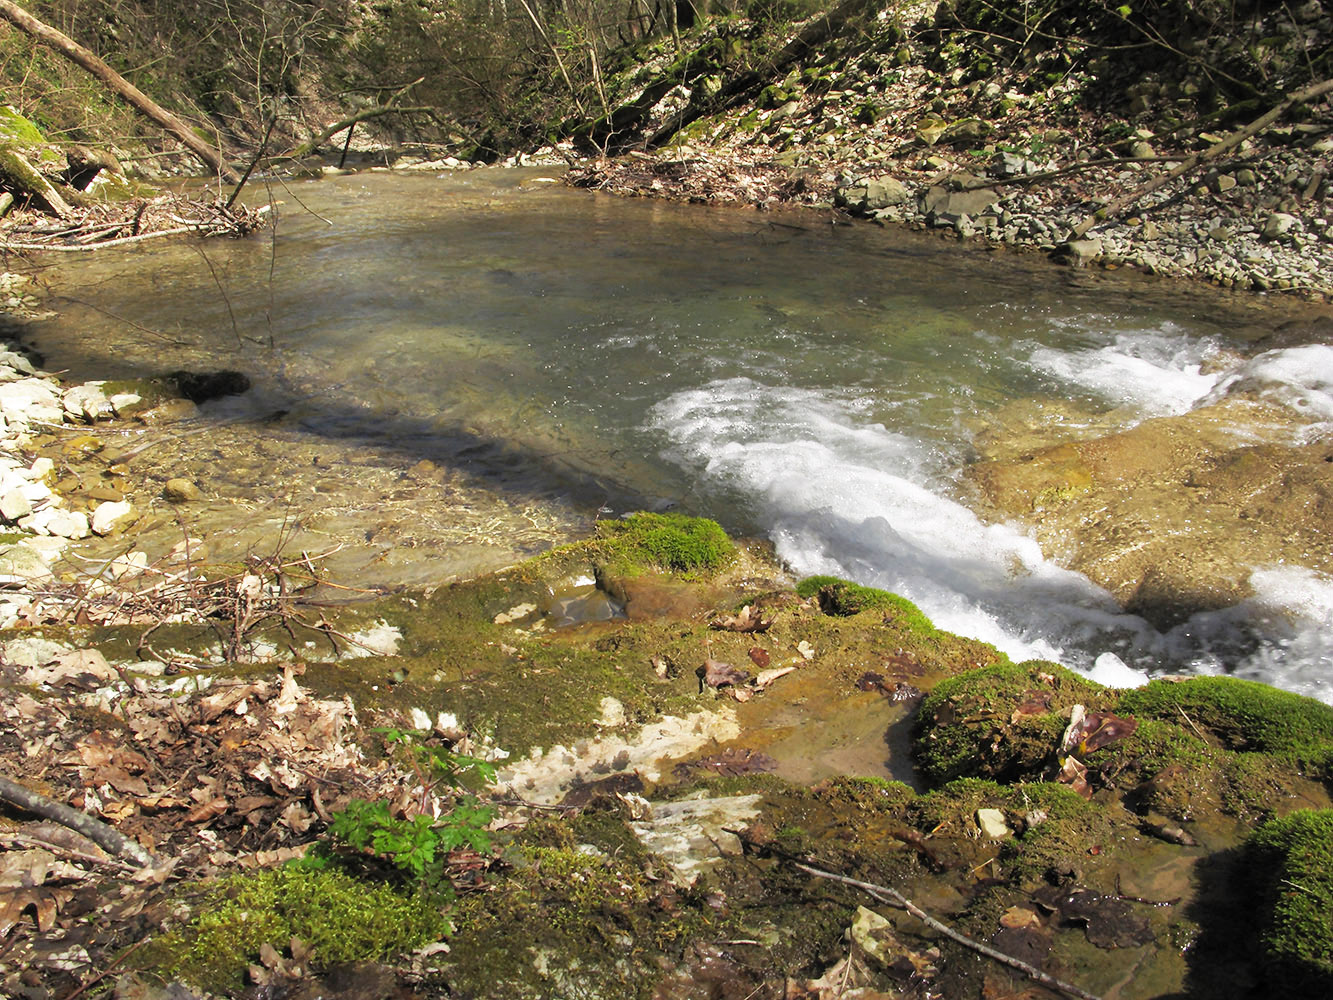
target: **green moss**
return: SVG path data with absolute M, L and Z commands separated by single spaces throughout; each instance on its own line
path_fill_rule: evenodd
M 1081 867 L 1091 854 L 1100 854 L 1118 835 L 1112 812 L 1103 805 L 1087 801 L 1066 785 L 1038 782 L 1009 786 L 983 779 L 960 778 L 920 797 L 908 811 L 919 828 L 957 837 L 976 837 L 975 815 L 979 808 L 1001 809 L 1012 827 L 1023 832 L 1003 841 L 999 857 L 1006 878 L 1025 885 Z
M 1327 996 L 1333 993 L 1333 810 L 1303 810 L 1264 824 L 1247 840 L 1247 859 L 1258 902 L 1261 945 L 1274 996 Z
M 1326 780 L 1333 777 L 1333 706 L 1256 682 L 1229 677 L 1197 677 L 1178 682 L 1155 681 L 1142 688 L 1123 692 L 1120 701 L 1121 712 L 1189 725 L 1214 737 L 1226 750 L 1269 753 Z
M 715 521 L 676 514 L 636 513 L 624 519 L 598 522 L 598 537 L 620 570 L 625 562 L 643 567 L 655 567 L 671 572 L 694 574 L 716 571 L 732 561 L 735 555 L 735 547 L 725 532 Z
M 1072 706 L 1078 702 L 1093 710 L 1109 700 L 1105 690 L 1061 666 L 1043 661 L 1031 661 L 1019 664 L 1001 663 L 942 680 L 921 705 L 921 729 L 917 742 L 918 763 L 924 775 L 935 783 L 966 776 L 1013 780 L 1038 777 L 1053 761 Z
M 459 903 L 458 932 L 451 941 L 450 994 L 496 998 L 522 996 L 647 996 L 660 973 L 662 961 L 681 960 L 684 942 L 702 932 L 717 934 L 720 920 L 698 892 L 678 890 L 655 876 L 653 862 L 640 852 L 620 853 L 625 837 L 633 837 L 618 819 L 606 818 L 601 829 L 569 827 L 560 819 L 530 825 L 507 856 L 511 866 L 504 877 L 492 876 L 490 891 L 468 897 Z M 623 827 L 618 836 L 610 828 Z
M 257 960 L 261 946 L 267 943 L 282 952 L 294 937 L 311 947 L 311 960 L 318 968 L 359 961 L 386 961 L 448 934 L 451 925 L 438 900 L 402 894 L 386 886 L 366 883 L 336 870 L 310 870 L 286 867 L 224 879 L 207 890 L 190 925 L 171 933 L 154 944 L 156 964 L 164 974 L 221 993 L 240 985 L 246 968 Z
M 913 603 L 897 595 L 881 590 L 863 586 L 833 576 L 814 576 L 802 580 L 796 588 L 798 595 L 805 598 L 817 597 L 821 608 L 827 615 L 850 616 L 865 611 L 879 611 L 885 613 L 910 630 L 926 634 L 936 631 L 931 622 Z
M 45 146 L 47 142 L 46 138 L 35 124 L 10 105 L 0 105 L 0 144 L 12 144 L 27 147 Z

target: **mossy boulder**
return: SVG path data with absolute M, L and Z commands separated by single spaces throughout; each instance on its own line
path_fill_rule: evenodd
M 1261 825 L 1246 842 L 1248 874 L 1255 893 L 1262 958 L 1274 996 L 1333 996 L 1333 810 L 1302 810 Z
M 942 680 L 922 703 L 917 744 L 918 764 L 926 778 L 939 784 L 962 776 L 1006 781 L 1035 780 L 1053 769 L 1062 734 L 1074 704 L 1105 705 L 1111 697 L 1109 692 L 1066 668 L 1042 660 L 1017 664 L 1001 663 Z
M 607 565 L 619 573 L 656 569 L 668 572 L 697 576 L 721 570 L 735 557 L 735 545 L 716 521 L 677 514 L 659 514 L 642 512 L 619 520 L 598 522 L 597 535 Z
M 911 601 L 886 591 L 860 585 L 832 576 L 814 576 L 803 579 L 797 586 L 796 593 L 803 598 L 816 598 L 822 611 L 827 614 L 846 617 L 869 611 L 878 612 L 909 630 L 927 634 L 935 631 L 931 621 Z
M 1190 822 L 1218 812 L 1243 817 L 1262 817 L 1296 808 L 1307 795 L 1324 796 L 1333 774 L 1333 707 L 1258 683 L 1223 676 L 1155 681 L 1142 688 L 1123 691 L 1105 689 L 1057 665 L 1039 662 L 997 665 L 942 680 L 922 705 L 917 742 L 918 762 L 924 776 L 936 783 L 969 776 L 1009 782 L 1052 779 L 1066 758 L 1061 743 L 1075 704 L 1116 723 L 1121 735 L 1075 750 L 1079 764 L 1087 768 L 1088 791 L 1104 790 L 1138 811 Z

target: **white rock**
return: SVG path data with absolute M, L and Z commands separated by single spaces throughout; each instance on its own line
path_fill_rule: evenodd
M 48 507 L 22 520 L 21 526 L 40 533 L 68 539 L 83 539 L 90 535 L 90 527 L 87 515 L 81 512 L 72 512 L 53 507 Z
M 976 817 L 983 834 L 991 839 L 1002 839 L 1011 835 L 1012 831 L 1006 822 L 1004 814 L 1001 810 L 992 808 L 977 809 Z
M 600 701 L 600 717 L 595 723 L 601 727 L 612 728 L 624 725 L 626 721 L 626 712 L 623 703 L 613 697 L 607 696 Z
M 32 481 L 43 481 L 53 476 L 55 471 L 55 465 L 54 460 L 48 457 L 39 457 L 33 461 L 29 469 L 29 476 Z
M 135 516 L 134 507 L 127 501 L 107 501 L 99 504 L 93 512 L 91 520 L 91 530 L 99 536 L 105 536 L 130 522 Z
M 62 396 L 62 404 L 66 413 L 76 418 L 92 421 L 109 418 L 114 415 L 111 404 L 98 384 L 91 383 L 70 387 Z
M 0 585 L 19 585 L 50 580 L 53 576 L 47 563 L 37 549 L 29 544 L 30 540 L 5 547 L 0 552 Z
M 54 661 L 58 657 L 73 651 L 70 646 L 40 637 L 26 637 L 0 643 L 0 651 L 8 664 L 21 667 L 34 667 Z
M 0 384 L 0 412 L 9 420 L 17 420 L 23 423 L 42 422 L 53 424 L 62 424 L 64 412 L 58 387 L 44 379 L 31 377 Z
M 31 501 L 19 490 L 13 488 L 0 497 L 0 516 L 7 522 L 12 524 L 34 512 Z
M 116 416 L 123 416 L 126 411 L 135 407 L 142 402 L 142 397 L 135 393 L 118 393 L 111 396 L 108 401 Z

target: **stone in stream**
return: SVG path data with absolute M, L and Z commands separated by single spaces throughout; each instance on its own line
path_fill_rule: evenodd
M 191 480 L 180 477 L 176 477 L 168 480 L 163 488 L 162 497 L 171 503 L 182 503 L 202 500 L 204 495 L 201 489 Z
M 91 422 L 112 417 L 114 412 L 111 402 L 107 399 L 99 385 L 94 382 L 69 388 L 62 396 L 62 403 L 65 413 L 75 420 L 84 420 Z
M 8 523 L 14 523 L 34 512 L 32 504 L 22 491 L 16 488 L 8 491 L 0 498 L 0 516 Z
M 135 512 L 130 502 L 123 501 L 109 501 L 100 503 L 93 512 L 91 520 L 91 528 L 94 534 L 101 536 L 105 536 L 124 526 L 134 518 Z

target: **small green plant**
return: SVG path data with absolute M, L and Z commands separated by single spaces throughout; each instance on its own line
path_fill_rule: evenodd
M 492 806 L 481 803 L 470 789 L 494 782 L 494 767 L 485 761 L 427 742 L 430 734 L 418 731 L 387 728 L 377 730 L 391 746 L 400 747 L 421 785 L 421 812 L 411 816 L 394 816 L 386 802 L 352 799 L 343 810 L 334 814 L 324 840 L 312 854 L 309 865 L 319 868 L 335 860 L 346 862 L 371 860 L 383 861 L 423 889 L 449 894 L 450 888 L 446 871 L 449 852 L 465 847 L 482 853 L 490 849 L 493 839 L 487 827 L 496 813 Z M 452 808 L 437 817 L 425 810 L 429 796 L 444 787 L 455 793 Z

